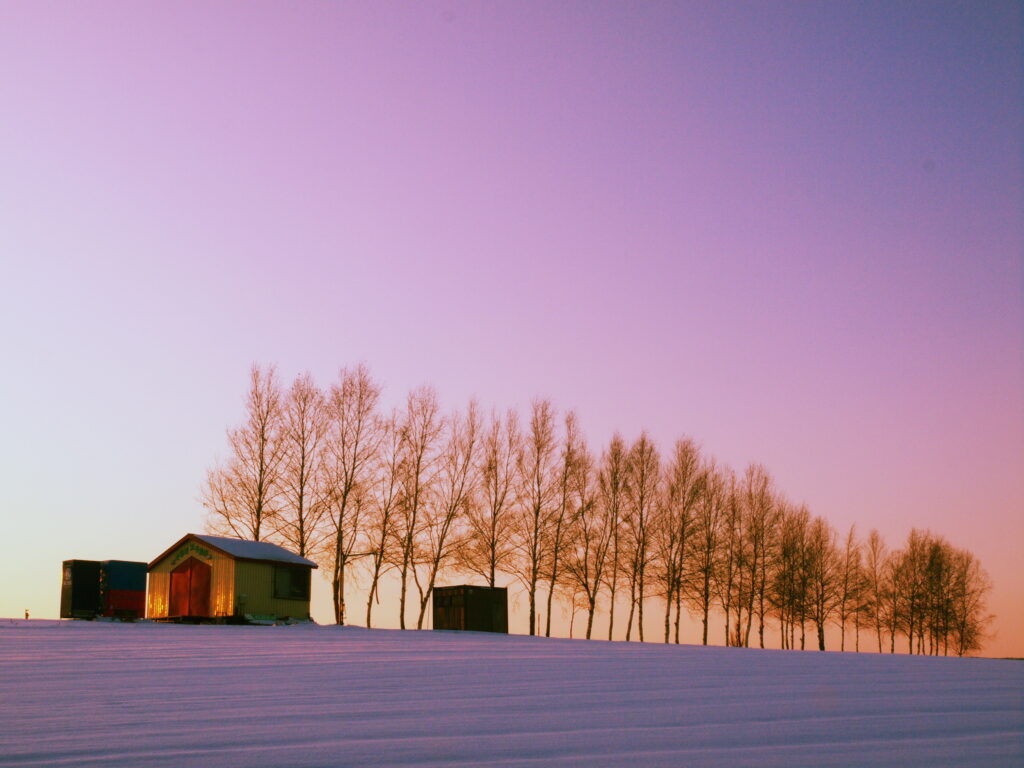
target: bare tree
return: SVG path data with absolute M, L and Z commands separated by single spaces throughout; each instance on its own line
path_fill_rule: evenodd
M 414 568 L 413 573 L 420 596 L 420 602 L 417 629 L 422 629 L 430 598 L 438 575 L 452 557 L 455 543 L 455 528 L 459 520 L 465 517 L 468 509 L 475 501 L 477 477 L 476 464 L 479 445 L 480 419 L 477 403 L 471 401 L 464 418 L 456 413 L 447 419 L 447 442 L 439 458 L 435 503 L 425 506 L 423 533 L 425 575 L 421 580 L 419 569 Z
M 793 509 L 781 495 L 776 499 L 776 505 L 779 511 L 778 554 L 771 576 L 771 583 L 769 589 L 769 600 L 780 625 L 780 644 L 782 649 L 788 649 L 790 645 L 791 628 L 793 621 L 791 596 L 794 589 L 794 578 L 796 571 L 794 564 L 794 551 L 791 519 L 794 513 Z
M 885 596 L 888 553 L 883 539 L 877 530 L 872 529 L 867 538 L 865 571 L 868 612 L 874 624 L 879 654 L 883 652 L 883 628 L 885 624 Z
M 573 412 L 566 414 L 564 444 L 557 440 L 554 409 L 547 400 L 534 399 L 525 435 L 513 410 L 483 426 L 474 402 L 465 413 L 442 419 L 433 389 L 424 386 L 409 394 L 404 412 L 385 421 L 375 413 L 380 390 L 364 366 L 346 370 L 324 396 L 307 372 L 283 394 L 273 367 L 251 366 L 244 424 L 228 431 L 230 456 L 208 472 L 202 495 L 211 531 L 257 540 L 277 540 L 306 557 L 322 559 L 331 572 L 335 621 L 344 623 L 346 567 L 362 557 L 371 578 L 365 620 L 369 627 L 383 574 L 394 568 L 400 577 L 400 627 L 405 628 L 410 576 L 419 592 L 417 628 L 422 628 L 435 582 L 448 568 L 478 574 L 494 587 L 500 575 L 518 579 L 529 596 L 530 634 L 539 633 L 538 591 L 546 588 L 546 635 L 551 635 L 555 598 L 568 600 L 571 635 L 578 609 L 586 609 L 589 639 L 603 588 L 609 595 L 608 638 L 614 638 L 616 602 L 625 580 L 630 598 L 625 640 L 632 639 L 634 617 L 643 642 L 645 605 L 650 597 L 665 599 L 664 640 L 680 642 L 683 607 L 703 617 L 702 643 L 708 643 L 710 609 L 720 606 L 725 618 L 725 644 L 749 646 L 755 620 L 761 648 L 767 619 L 778 618 L 782 648 L 804 647 L 809 620 L 824 651 L 826 624 L 836 622 L 843 651 L 851 621 L 858 652 L 862 628 L 872 627 L 880 653 L 887 633 L 890 653 L 895 653 L 897 634 L 906 637 L 908 654 L 964 654 L 977 650 L 987 638 L 992 620 L 986 605 L 992 583 L 976 558 L 929 531 L 912 529 L 903 547 L 890 553 L 876 530 L 861 544 L 852 526 L 841 547 L 828 522 L 786 502 L 763 465 L 751 464 L 739 480 L 728 468 L 702 462 L 693 440 L 679 440 L 665 467 L 646 432 L 628 449 L 615 434 L 596 467 Z
M 417 545 L 423 523 L 421 519 L 435 480 L 436 444 L 443 428 L 443 422 L 440 417 L 436 394 L 432 388 L 420 387 L 409 394 L 402 426 L 402 488 L 396 521 L 397 555 L 401 581 L 400 596 L 400 628 L 404 630 L 409 577 L 418 565 Z
M 581 444 L 575 463 L 572 480 L 574 508 L 568 546 L 566 552 L 566 569 L 579 594 L 583 596 L 587 613 L 586 639 L 591 638 L 599 591 L 602 586 L 607 565 L 612 535 L 613 517 L 606 505 L 606 499 L 598 493 L 594 480 L 594 460 L 585 444 Z
M 835 610 L 838 600 L 838 581 L 839 561 L 835 532 L 824 519 L 817 517 L 811 522 L 808 539 L 808 556 L 807 560 L 809 577 L 811 614 L 817 628 L 818 650 L 825 651 L 825 626 Z
M 951 623 L 952 592 L 954 585 L 952 564 L 954 549 L 944 538 L 932 535 L 930 538 L 924 577 L 925 581 L 924 615 L 919 634 L 923 635 L 927 653 L 931 655 L 939 655 L 941 647 L 947 646 Z
M 515 561 L 517 567 L 515 574 L 527 591 L 530 611 L 529 635 L 537 634 L 536 594 L 550 542 L 549 524 L 557 493 L 554 468 L 556 444 L 554 425 L 554 412 L 550 402 L 542 399 L 535 399 L 532 404 L 530 423 L 518 460 L 519 489 L 518 494 L 520 500 L 515 531 L 515 544 L 519 554 Z
M 899 618 L 897 625 L 907 636 L 909 653 L 948 654 L 951 643 L 954 654 L 963 655 L 979 648 L 986 637 L 991 617 L 987 613 L 985 603 L 991 584 L 987 575 L 971 553 L 956 549 L 943 538 L 930 532 L 915 529 L 910 532 L 905 547 L 893 555 L 893 593 L 898 601 L 896 605 Z
M 970 552 L 958 550 L 952 553 L 952 574 L 953 584 L 951 606 L 951 635 L 954 653 L 959 656 L 963 656 L 981 648 L 988 635 L 993 616 L 987 612 L 987 599 L 992 587 L 991 581 L 979 562 Z
M 715 591 L 725 617 L 725 645 L 738 645 L 740 637 L 740 618 L 737 619 L 735 637 L 731 631 L 731 612 L 737 600 L 736 590 L 737 578 L 741 563 L 741 547 L 742 537 L 741 520 L 742 516 L 735 476 L 731 470 L 725 469 L 723 480 L 723 493 L 724 501 L 719 534 L 719 550 L 715 571 Z
M 628 540 L 627 563 L 630 580 L 630 591 L 631 603 L 626 636 L 627 642 L 630 638 L 634 613 L 636 607 L 639 639 L 644 643 L 644 628 L 643 624 L 646 576 L 651 557 L 651 538 L 653 521 L 661 490 L 661 469 L 658 451 L 646 433 L 642 433 L 629 451 L 626 493 L 628 514 L 627 521 Z
M 675 603 L 676 584 L 679 580 L 678 569 L 681 563 L 677 553 L 679 546 L 679 529 L 673 524 L 671 504 L 668 499 L 668 477 L 664 479 L 663 491 L 659 495 L 649 525 L 651 549 L 649 582 L 652 586 L 652 595 L 663 598 L 665 602 L 664 623 L 664 643 L 670 643 L 672 611 Z
M 576 415 L 570 411 L 565 415 L 565 433 L 558 470 L 556 497 L 548 527 L 550 531 L 551 544 L 547 551 L 543 569 L 549 584 L 547 602 L 545 636 L 550 637 L 552 610 L 555 592 L 562 574 L 560 566 L 573 511 L 573 488 L 576 465 L 582 442 L 579 432 Z
M 900 610 L 896 614 L 898 626 L 908 638 L 908 653 L 915 653 L 914 643 L 923 620 L 923 608 L 925 596 L 925 573 L 927 562 L 930 534 L 913 528 L 903 549 L 894 554 L 893 587 Z M 918 645 L 918 652 L 922 652 L 920 639 Z
M 348 562 L 363 553 L 356 550 L 358 539 L 371 498 L 373 463 L 379 440 L 375 411 L 381 390 L 364 365 L 353 368 L 341 370 L 338 382 L 331 387 L 327 402 L 327 412 L 329 423 L 325 448 L 326 454 L 327 493 L 330 506 L 330 542 L 328 558 L 331 570 L 334 617 L 337 624 L 345 624 L 345 573 Z
M 285 398 L 282 435 L 283 443 L 283 460 L 281 466 L 281 506 L 277 534 L 285 545 L 304 558 L 315 554 L 324 536 L 322 523 L 330 504 L 325 492 L 324 439 L 328 424 L 323 394 L 315 384 L 310 374 L 306 373 L 295 379 Z
M 599 475 L 599 498 L 611 532 L 609 546 L 609 560 L 605 569 L 606 581 L 609 592 L 609 620 L 608 639 L 613 640 L 615 609 L 618 581 L 622 568 L 625 541 L 622 531 L 625 514 L 625 492 L 627 468 L 627 452 L 621 436 L 616 433 L 611 439 L 608 449 L 603 455 Z
M 685 577 L 684 593 L 689 604 L 702 614 L 702 645 L 708 645 L 709 612 L 713 601 L 719 555 L 719 546 L 726 499 L 725 479 L 712 460 L 701 468 L 701 491 L 696 500 L 694 541 L 691 551 L 691 567 Z
M 482 576 L 492 588 L 496 586 L 496 577 L 499 572 L 508 572 L 511 567 L 510 561 L 514 553 L 511 544 L 514 508 L 515 504 L 516 464 L 521 447 L 521 436 L 517 414 L 510 409 L 503 420 L 496 414 L 492 414 L 489 425 L 484 434 L 479 455 L 480 503 L 469 507 L 466 518 L 467 531 L 456 553 L 458 568 Z
M 873 602 L 869 579 L 864 560 L 865 545 L 862 541 L 859 545 L 859 551 L 854 564 L 854 572 L 852 580 L 851 597 L 853 604 L 850 613 L 853 619 L 854 633 L 854 652 L 860 652 L 861 629 L 869 628 L 872 620 Z
M 393 548 L 396 538 L 394 519 L 401 489 L 401 481 L 403 437 L 398 415 L 393 413 L 387 420 L 380 419 L 376 428 L 379 439 L 373 479 L 372 503 L 366 531 L 370 562 L 370 583 L 367 603 L 366 626 L 371 627 L 372 609 L 375 600 L 379 601 L 379 585 L 381 577 L 395 560 Z
M 768 560 L 773 528 L 774 500 L 771 477 L 761 464 L 751 464 L 745 472 L 742 483 L 741 497 L 742 513 L 742 527 L 740 583 L 745 586 L 741 599 L 745 598 L 747 621 L 742 641 L 743 646 L 748 647 L 755 611 L 759 617 L 759 628 L 760 646 L 764 647 L 765 598 Z
M 861 601 L 862 567 L 862 555 L 860 543 L 856 540 L 855 526 L 851 526 L 846 538 L 839 565 L 836 608 L 838 623 L 841 634 L 841 643 L 840 650 L 845 652 L 845 637 L 846 627 L 852 613 L 858 612 L 857 607 Z
M 575 617 L 579 611 L 587 609 L 587 599 L 577 583 L 573 581 L 569 581 L 563 589 L 568 599 L 570 620 L 569 627 L 569 637 L 571 640 L 574 636 Z
M 892 552 L 886 561 L 885 565 L 882 615 L 884 615 L 890 643 L 889 654 L 895 654 L 895 643 L 902 619 L 904 607 L 902 593 L 898 583 L 902 580 L 902 563 L 898 552 Z
M 258 541 L 272 533 L 278 517 L 281 490 L 280 477 L 284 451 L 282 437 L 282 397 L 274 366 L 264 370 L 254 363 L 250 371 L 250 384 L 246 402 L 247 417 L 244 425 L 228 432 L 231 456 L 224 465 L 216 467 L 209 472 L 203 494 L 203 503 L 209 513 L 208 526 L 214 532 Z
M 779 616 L 783 649 L 794 649 L 796 645 L 796 626 L 800 626 L 800 649 L 805 647 L 805 630 L 808 610 L 811 602 L 810 593 L 811 572 L 810 565 L 810 516 L 806 507 L 794 507 L 779 499 L 777 503 L 781 510 L 781 518 L 778 555 L 772 578 L 771 601 Z
M 952 643 L 953 652 L 962 655 L 980 647 L 991 619 L 985 610 L 985 599 L 991 586 L 987 576 L 970 553 L 955 549 L 944 539 L 928 531 L 911 529 L 904 547 L 883 560 L 884 552 L 880 539 L 869 538 L 867 577 L 868 589 L 876 594 L 874 605 L 880 646 L 882 625 L 890 634 L 889 652 L 895 654 L 896 636 L 900 632 L 907 637 L 907 653 L 947 654 Z M 877 571 L 882 571 L 883 578 L 876 578 Z
M 664 642 L 669 643 L 673 610 L 674 614 L 674 641 L 680 643 L 680 629 L 684 584 L 697 526 L 697 507 L 704 492 L 705 476 L 697 444 L 689 438 L 676 441 L 671 461 L 666 468 L 664 503 L 654 533 L 658 567 L 658 580 L 666 601 L 664 624 Z

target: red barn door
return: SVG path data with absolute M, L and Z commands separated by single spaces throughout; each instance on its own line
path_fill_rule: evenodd
M 211 573 L 211 566 L 190 556 L 170 573 L 169 617 L 209 617 Z

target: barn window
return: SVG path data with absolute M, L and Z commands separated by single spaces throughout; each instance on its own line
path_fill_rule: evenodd
M 274 566 L 274 598 L 284 599 L 308 600 L 310 596 L 310 581 L 311 571 L 307 568 L 282 565 Z

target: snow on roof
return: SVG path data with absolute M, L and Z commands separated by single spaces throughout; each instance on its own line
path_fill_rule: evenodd
M 250 541 L 233 538 L 203 534 L 189 534 L 192 536 L 216 548 L 233 557 L 251 560 L 259 560 L 280 562 L 317 567 L 315 563 L 277 545 L 263 541 Z

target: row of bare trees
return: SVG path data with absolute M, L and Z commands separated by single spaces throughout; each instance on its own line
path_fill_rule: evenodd
M 722 639 L 727 645 L 765 647 L 765 632 L 775 626 L 782 648 L 806 648 L 808 628 L 823 651 L 827 626 L 836 627 L 844 651 L 850 628 L 857 651 L 864 632 L 875 636 L 878 650 L 895 652 L 898 637 L 905 638 L 908 652 L 962 655 L 981 648 L 991 619 L 985 608 L 991 583 L 975 557 L 929 532 L 912 530 L 903 548 L 890 552 L 876 530 L 860 541 L 852 527 L 842 541 L 829 523 L 786 499 L 763 466 L 753 463 L 741 475 L 703 455 L 693 440 L 681 438 L 665 457 L 645 433 L 629 445 L 616 434 L 598 455 L 589 448 L 572 411 L 559 418 L 549 400 L 535 399 L 525 422 L 513 411 L 484 415 L 473 401 L 462 411 L 442 415 L 434 390 L 421 386 L 408 395 L 404 408 L 383 414 L 379 408 L 380 388 L 363 365 L 342 370 L 337 381 L 321 390 L 307 373 L 283 389 L 273 368 L 252 367 L 244 424 L 228 432 L 230 458 L 210 471 L 203 492 L 212 530 L 248 539 L 276 541 L 323 564 L 331 582 L 335 622 L 346 621 L 346 578 L 356 569 L 368 593 L 365 620 L 369 627 L 383 576 L 393 572 L 399 584 L 399 623 L 404 629 L 410 607 L 421 629 L 437 579 L 456 574 L 477 576 L 491 586 L 519 583 L 528 601 L 530 634 L 551 634 L 553 614 L 559 601 L 570 610 L 570 634 L 578 612 L 586 616 L 585 637 L 592 637 L 597 613 L 607 610 L 609 640 L 616 629 L 616 609 L 627 608 L 624 638 L 645 640 L 645 610 L 661 610 L 663 642 L 680 642 L 684 614 L 701 621 L 701 642 L 708 644 L 712 616 L 724 618 Z

